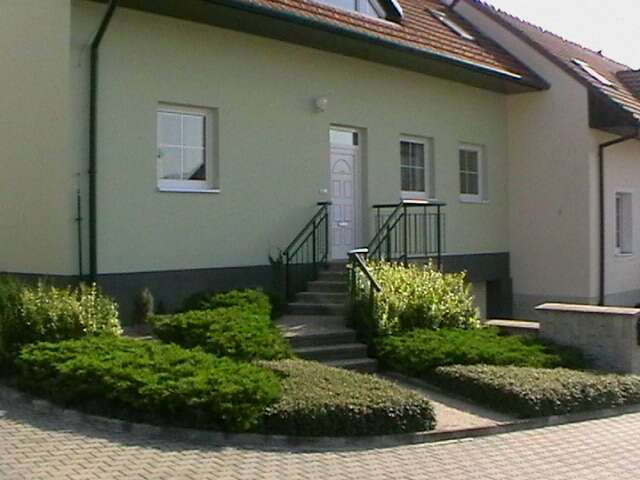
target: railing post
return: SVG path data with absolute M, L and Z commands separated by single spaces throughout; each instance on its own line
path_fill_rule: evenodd
M 287 251 L 285 254 L 285 292 L 286 298 L 288 301 L 291 297 L 290 292 L 290 259 L 289 254 Z
M 312 256 L 313 270 L 314 278 L 317 278 L 318 273 L 317 262 L 317 242 L 316 238 L 317 232 L 316 223 L 314 220 L 313 224 L 312 229 L 313 227 L 312 234 Z
M 407 207 L 403 203 L 403 249 L 404 265 L 408 267 L 408 224 Z
M 438 270 L 442 270 L 443 267 L 442 262 L 442 255 L 441 234 L 442 236 L 441 227 L 441 207 L 439 204 L 437 207 L 437 233 L 436 231 L 437 237 L 437 258 Z
M 325 260 L 328 264 L 329 258 L 329 206 L 324 204 L 324 222 L 325 240 L 324 244 L 325 250 L 324 254 Z

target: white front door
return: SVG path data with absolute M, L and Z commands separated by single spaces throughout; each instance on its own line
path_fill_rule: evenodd
M 359 154 L 358 135 L 356 131 L 341 129 L 331 129 L 330 177 L 330 189 L 332 205 L 330 212 L 330 251 L 332 260 L 346 259 L 350 250 L 356 248 L 357 219 L 356 215 L 357 193 L 357 165 Z

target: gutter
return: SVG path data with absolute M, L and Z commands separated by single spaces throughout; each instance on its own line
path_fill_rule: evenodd
M 604 163 L 604 154 L 606 148 L 634 139 L 640 139 L 640 130 L 637 130 L 635 134 L 621 137 L 617 139 L 602 143 L 598 147 L 598 173 L 599 203 L 599 286 L 598 305 L 604 306 L 605 302 L 605 208 Z
M 103 38 L 109 26 L 119 0 L 110 0 L 107 10 L 101 22 L 97 32 L 91 43 L 90 49 L 90 101 L 89 124 L 89 218 L 89 278 L 91 282 L 96 282 L 98 273 L 97 250 L 97 112 L 99 49 Z
M 361 40 L 380 46 L 417 55 L 428 59 L 432 59 L 486 75 L 503 79 L 538 90 L 549 89 L 550 85 L 542 79 L 534 80 L 526 80 L 519 74 L 479 64 L 436 52 L 421 49 L 382 38 L 375 35 L 358 31 L 319 20 L 257 4 L 246 0 L 203 0 L 208 3 L 213 3 L 240 10 L 303 26 L 321 30 L 335 34 Z

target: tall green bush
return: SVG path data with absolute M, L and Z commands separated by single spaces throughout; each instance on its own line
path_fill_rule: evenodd
M 465 281 L 465 273 L 444 273 L 430 266 L 414 264 L 407 266 L 395 263 L 369 261 L 368 265 L 383 290 L 375 293 L 372 310 L 369 294 L 369 281 L 360 274 L 356 274 L 355 290 L 351 293 L 354 304 L 354 318 L 360 330 L 365 329 L 376 335 L 394 334 L 418 328 L 436 329 L 447 328 L 460 328 L 464 329 L 477 328 L 479 324 L 479 312 L 473 303 L 473 298 Z
M 262 314 L 271 315 L 272 306 L 268 295 L 258 289 L 247 289 L 245 290 L 232 290 L 227 292 L 217 293 L 200 292 L 189 297 L 184 301 L 181 310 L 185 312 L 196 310 L 211 310 L 219 308 L 232 307 L 241 307 Z
M 57 341 L 76 338 L 97 333 L 119 335 L 122 330 L 119 322 L 117 305 L 114 301 L 102 295 L 96 285 L 61 288 L 54 287 L 40 281 L 36 286 L 32 287 L 7 283 L 1 288 L 0 311 L 0 347 L 6 363 L 14 359 L 22 347 L 28 344 L 40 341 Z

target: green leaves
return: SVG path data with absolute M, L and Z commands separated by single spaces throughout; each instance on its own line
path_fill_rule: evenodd
M 33 393 L 45 396 L 66 405 L 83 407 L 100 404 L 102 411 L 127 412 L 137 420 L 166 423 L 203 428 L 220 428 L 233 431 L 244 431 L 256 424 L 264 409 L 280 398 L 281 390 L 277 375 L 256 365 L 239 363 L 229 359 L 216 357 L 198 350 L 187 350 L 174 345 L 161 345 L 157 342 L 108 337 L 89 337 L 84 339 L 52 343 L 41 343 L 29 346 L 22 351 L 18 361 L 20 387 Z
M 319 363 L 300 360 L 285 360 L 276 362 L 259 362 L 264 366 L 272 370 L 282 377 L 283 393 L 281 400 L 268 408 L 258 428 L 259 431 L 278 434 L 316 436 L 345 436 L 391 434 L 429 430 L 435 428 L 435 417 L 429 401 L 420 395 L 377 377 L 325 366 Z
M 525 366 L 547 368 L 564 367 L 581 368 L 585 366 L 585 361 L 579 351 L 565 347 L 561 347 L 533 338 L 521 336 L 501 336 L 498 330 L 493 328 L 482 328 L 474 330 L 444 329 L 436 331 L 424 329 L 418 329 L 402 334 L 380 338 L 375 342 L 380 362 L 387 367 L 413 375 L 425 375 L 438 366 L 480 364 Z
M 446 388 L 457 392 L 499 410 L 517 414 L 523 417 L 531 417 L 562 414 L 627 405 L 640 402 L 640 375 L 625 375 L 603 374 L 559 368 L 555 369 L 541 369 L 525 367 L 476 365 L 474 366 L 451 366 L 438 368 L 430 375 L 430 379 Z
M 445 328 L 476 328 L 479 324 L 479 312 L 473 304 L 473 298 L 465 282 L 465 273 L 446 274 L 426 265 L 410 265 L 406 267 L 397 263 L 379 262 L 369 262 L 368 266 L 382 287 L 382 291 L 375 294 L 373 311 L 367 308 L 370 302 L 368 282 L 361 274 L 356 276 L 356 290 L 352 293 L 355 309 L 359 312 L 360 322 L 371 323 L 377 334 L 386 335 L 418 328 L 440 329 Z M 370 319 L 362 318 L 364 312 Z

